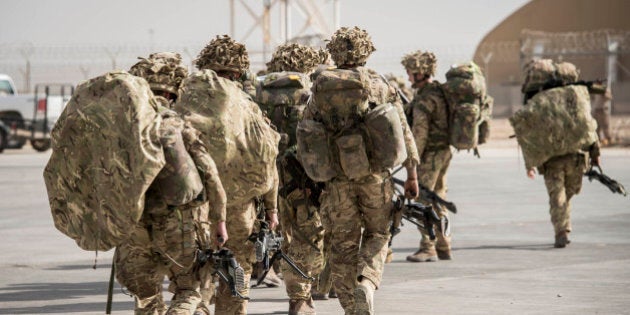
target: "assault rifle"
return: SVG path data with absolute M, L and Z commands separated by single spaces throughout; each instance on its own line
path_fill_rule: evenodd
M 434 207 L 438 208 L 443 206 L 448 210 L 453 213 L 457 213 L 457 208 L 455 204 L 446 200 L 442 198 L 434 192 L 423 185 L 419 183 L 419 191 L 420 197 L 431 202 Z M 404 181 L 393 177 L 394 183 L 404 188 Z M 403 167 L 399 167 L 399 168 L 393 171 L 392 174 L 395 174 L 400 171 Z M 404 195 L 404 192 L 401 193 Z
M 597 166 L 598 172 L 593 166 L 583 175 L 587 177 L 591 183 L 595 179 L 610 189 L 612 193 L 618 193 L 623 195 L 624 197 L 627 196 L 627 193 L 624 186 L 617 181 L 604 174 L 600 166 Z
M 233 253 L 229 250 L 225 248 L 216 251 L 210 249 L 197 251 L 197 268 L 201 268 L 207 263 L 212 263 L 214 267 L 214 274 L 217 274 L 221 279 L 227 283 L 231 291 L 232 296 L 242 298 L 240 299 L 249 300 L 249 297 L 243 296 L 239 291 L 245 289 L 245 283 L 244 270 L 235 259 Z
M 256 286 L 260 285 L 263 281 L 276 260 L 280 259 L 284 259 L 290 267 L 298 273 L 302 278 L 314 281 L 315 279 L 305 274 L 295 263 L 290 257 L 283 253 L 282 248 L 283 237 L 274 233 L 274 232 L 269 229 L 269 225 L 266 221 L 261 221 L 261 226 L 258 233 L 253 233 L 250 237 L 250 241 L 254 242 L 256 258 L 257 262 L 262 263 L 263 273 L 258 277 Z M 272 256 L 269 253 L 274 252 Z
M 418 202 L 407 201 L 403 195 L 399 195 L 396 201 L 394 201 L 394 215 L 390 229 L 391 237 L 388 245 L 391 246 L 393 237 L 400 233 L 400 227 L 402 225 L 402 218 L 422 229 L 426 231 L 429 235 L 431 240 L 435 240 L 436 236 L 434 226 L 438 226 L 439 232 L 446 236 L 450 235 L 450 225 L 447 217 L 440 218 L 431 205 L 424 205 Z
M 589 94 L 605 94 L 606 90 L 606 86 L 604 83 L 607 79 L 599 79 L 592 81 L 587 81 L 581 80 L 571 83 L 566 84 L 560 80 L 550 80 L 544 84 L 540 89 L 524 92 L 524 100 L 523 104 L 526 104 L 528 100 L 538 93 L 546 90 L 551 89 L 558 87 L 573 85 L 579 85 L 586 86 L 588 90 Z

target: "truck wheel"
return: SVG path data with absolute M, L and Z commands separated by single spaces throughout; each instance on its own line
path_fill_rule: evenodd
M 34 149 L 39 152 L 43 152 L 48 150 L 51 146 L 51 140 L 49 139 L 40 139 L 36 140 L 31 140 L 31 144 Z
M 6 146 L 7 142 L 7 137 L 6 133 L 2 130 L 0 130 L 0 152 L 1 154 L 4 150 Z

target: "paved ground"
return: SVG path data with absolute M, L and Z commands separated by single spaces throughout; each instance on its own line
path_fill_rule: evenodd
M 421 264 L 406 263 L 405 256 L 417 249 L 419 234 L 408 224 L 394 241 L 395 261 L 387 266 L 382 287 L 376 292 L 376 309 L 378 314 L 412 314 L 427 313 L 452 314 L 630 314 L 630 199 L 613 194 L 597 183 L 584 182 L 583 193 L 574 199 L 572 244 L 566 249 L 552 249 L 553 231 L 549 219 L 546 194 L 542 177 L 532 181 L 527 179 L 515 144 L 510 142 L 482 151 L 482 160 L 463 152 L 455 155 L 449 179 L 449 199 L 457 203 L 460 213 L 452 217 L 454 238 L 454 260 Z M 54 229 L 41 173 L 50 153 L 39 153 L 26 149 L 17 151 L 9 149 L 0 155 L 0 296 L 0 314 L 103 314 L 105 309 L 106 291 L 112 252 L 98 253 L 97 268 L 92 270 L 96 253 L 82 251 L 71 240 Z M 288 303 L 283 288 L 273 289 L 253 289 L 251 295 L 250 314 L 286 314 Z M 604 170 L 630 188 L 630 150 L 608 149 L 603 152 Z M 114 300 L 114 314 L 132 314 L 133 301 L 117 285 Z M 342 314 L 337 300 L 315 302 L 319 314 Z

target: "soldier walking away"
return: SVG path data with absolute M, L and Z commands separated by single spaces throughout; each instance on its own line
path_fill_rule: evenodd
M 176 314 L 192 314 L 201 300 L 199 289 L 200 283 L 194 267 L 197 251 L 210 247 L 209 220 L 216 222 L 217 245 L 228 239 L 225 223 L 226 196 L 219 178 L 215 164 L 198 137 L 198 132 L 184 122 L 170 107 L 177 97 L 179 84 L 187 75 L 187 70 L 181 63 L 181 57 L 175 53 L 156 53 L 132 66 L 129 73 L 146 79 L 161 105 L 158 110 L 163 119 L 160 128 L 160 140 L 165 150 L 166 164 L 146 192 L 144 212 L 131 237 L 116 248 L 114 259 L 117 280 L 135 297 L 135 314 L 153 314 L 157 313 Z M 166 274 L 171 282 L 169 289 L 174 295 L 167 311 L 162 295 L 162 282 Z
M 610 87 L 606 87 L 604 94 L 594 93 L 590 94 L 593 111 L 593 116 L 597 123 L 597 133 L 599 137 L 601 145 L 605 147 L 613 144 L 613 139 L 611 135 L 610 128 L 610 106 L 612 99 L 612 93 Z
M 579 72 L 573 64 L 566 62 L 556 64 L 549 59 L 533 60 L 525 66 L 525 78 L 522 90 L 527 96 L 524 108 L 516 112 L 510 120 L 523 153 L 527 176 L 534 180 L 536 167 L 543 176 L 549 196 L 550 214 L 555 234 L 554 248 L 564 248 L 570 243 L 569 234 L 572 230 L 570 217 L 571 209 L 571 198 L 580 192 L 584 174 L 589 164 L 597 167 L 600 163 L 600 152 L 596 132 L 596 125 L 590 111 L 590 102 L 587 86 L 576 84 Z
M 331 264 L 334 289 L 346 314 L 374 314 L 373 296 L 381 281 L 390 235 L 389 228 L 392 212 L 393 183 L 391 177 L 391 168 L 402 163 L 407 169 L 405 188 L 408 197 L 414 198 L 418 194 L 416 171 L 418 160 L 416 148 L 399 99 L 394 88 L 376 72 L 364 67 L 368 57 L 375 49 L 367 32 L 357 27 L 352 28 L 342 27 L 336 31 L 326 46 L 337 68 L 318 71 L 313 75 L 313 96 L 297 129 L 298 155 L 306 172 L 314 181 L 325 182 L 325 201 L 331 210 L 329 214 L 331 242 Z
M 320 203 L 319 199 L 323 186 L 314 182 L 307 176 L 296 155 L 296 130 L 298 121 L 302 119 L 304 109 L 311 94 L 311 82 L 308 75 L 322 62 L 320 54 L 311 47 L 293 43 L 279 46 L 273 54 L 271 61 L 267 63 L 267 74 L 258 87 L 257 100 L 282 136 L 279 153 L 278 168 L 280 177 L 279 200 L 279 213 L 282 231 L 285 241 L 283 245 L 285 253 L 292 258 L 298 267 L 309 276 L 317 275 L 321 272 L 323 263 L 323 239 L 324 231 L 320 214 Z M 311 281 L 302 277 L 286 264 L 282 264 L 282 272 L 289 299 L 289 315 L 301 315 L 316 314 L 311 293 Z
M 244 93 L 240 79 L 249 71 L 249 60 L 247 51 L 244 45 L 233 40 L 227 35 L 215 37 L 200 53 L 196 61 L 196 66 L 201 72 L 206 71 L 213 75 L 213 81 L 207 84 L 216 84 L 217 88 L 226 88 L 215 94 L 220 98 L 225 98 L 228 102 L 227 106 L 246 106 L 241 110 L 248 115 L 256 115 L 256 123 L 263 120 L 261 111 L 248 95 Z M 254 243 L 249 240 L 250 236 L 254 231 L 257 213 L 255 203 L 256 195 L 241 201 L 232 196 L 254 190 L 255 183 L 237 182 L 234 178 L 247 178 L 247 174 L 239 174 L 246 167 L 251 170 L 252 165 L 239 165 L 234 161 L 223 161 L 223 165 L 218 167 L 222 178 L 233 178 L 228 184 L 227 179 L 223 179 L 228 198 L 227 213 L 227 225 L 230 238 L 224 245 L 233 252 L 236 259 L 244 269 L 246 289 L 239 293 L 247 297 L 249 290 L 249 281 L 252 271 L 252 266 L 255 261 L 255 252 Z M 270 226 L 273 230 L 278 225 L 277 204 L 277 196 L 278 182 L 275 161 L 277 153 L 277 142 L 256 138 L 262 148 L 254 148 L 264 153 L 273 152 L 272 157 L 274 178 L 271 187 L 262 197 L 266 213 L 266 219 L 270 222 Z M 247 301 L 236 296 L 232 296 L 229 286 L 221 280 L 217 288 L 215 314 L 247 314 Z M 210 286 L 203 288 L 203 301 L 204 309 L 198 309 L 198 314 L 209 314 L 208 306 L 212 297 L 214 287 Z M 240 135 L 238 140 L 244 137 L 265 137 L 267 134 L 254 134 Z M 191 90 L 191 100 L 194 100 L 196 92 Z M 188 104 L 182 103 L 182 110 L 186 111 Z M 264 147 L 268 143 L 273 143 L 273 148 Z M 243 125 L 239 117 L 231 117 Z M 221 95 L 221 93 L 230 93 L 233 95 Z M 195 104 L 196 108 L 204 104 Z M 241 151 L 241 156 L 248 155 Z M 258 126 L 263 129 L 269 126 Z M 206 75 L 199 72 L 200 77 Z M 230 87 L 238 85 L 238 89 Z M 191 89 L 195 83 L 191 82 Z M 216 72 L 218 79 L 212 71 Z M 205 135 L 210 137 L 215 135 Z
M 408 78 L 416 92 L 410 106 L 412 113 L 412 130 L 420 159 L 420 163 L 417 168 L 419 184 L 423 185 L 446 200 L 447 184 L 446 176 L 452 155 L 449 143 L 449 111 L 447 101 L 439 83 L 432 78 L 435 73 L 437 60 L 434 54 L 430 52 L 415 51 L 403 57 L 402 64 L 408 73 Z M 451 237 L 438 232 L 436 241 L 432 241 L 427 233 L 420 230 L 421 238 L 419 249 L 412 255 L 407 256 L 407 260 L 411 262 L 435 262 L 439 259 L 448 260 L 452 259 L 451 250 Z M 438 215 L 447 217 L 447 210 L 441 207 Z M 418 200 L 425 204 L 432 204 L 427 200 Z

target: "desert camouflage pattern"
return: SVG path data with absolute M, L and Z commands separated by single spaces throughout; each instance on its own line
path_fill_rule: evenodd
M 250 63 L 246 46 L 235 41 L 227 35 L 222 35 L 215 38 L 206 46 L 202 50 L 195 61 L 196 67 L 200 70 L 204 70 L 208 69 L 216 71 L 230 71 L 243 74 L 249 69 Z
M 178 96 L 178 89 L 183 79 L 188 76 L 188 69 L 182 63 L 182 59 L 179 53 L 168 52 L 152 53 L 148 58 L 139 57 L 140 61 L 130 68 L 129 73 L 144 78 L 149 84 L 152 91 L 165 91 Z
M 193 270 L 196 252 L 199 247 L 200 240 L 204 239 L 200 234 L 209 234 L 207 218 L 208 206 L 204 204 L 199 206 L 189 206 L 179 207 L 172 211 L 162 211 L 155 209 L 156 214 L 145 214 L 140 222 L 131 229 L 131 236 L 116 248 L 114 259 L 117 280 L 123 286 L 135 297 L 135 314 L 192 314 L 201 300 L 198 277 Z M 167 310 L 162 294 L 163 279 L 166 275 L 171 282 L 169 289 L 174 295 Z M 154 195 L 146 198 L 160 198 Z
M 413 52 L 406 55 L 402 58 L 401 63 L 405 68 L 408 72 L 415 73 L 429 77 L 433 77 L 435 73 L 437 65 L 437 58 L 433 53 L 428 51 L 423 52 L 420 50 Z
M 301 189 L 296 189 L 284 198 L 280 198 L 279 202 L 282 231 L 285 240 L 283 244 L 283 250 L 290 257 L 291 257 L 299 268 L 310 276 L 316 277 L 321 271 L 323 267 L 323 252 L 324 230 L 320 214 L 320 210 L 310 202 L 306 195 L 306 191 Z M 281 266 L 287 293 L 290 299 L 299 300 L 310 300 L 311 296 L 311 288 L 312 284 L 310 280 L 304 279 L 285 263 Z
M 391 73 L 385 75 L 388 81 L 391 86 L 396 87 L 410 100 L 414 97 L 414 92 L 412 88 L 408 85 L 406 80 L 405 78 L 401 76 L 397 76 Z
M 325 62 L 324 55 L 312 47 L 294 43 L 287 43 L 279 46 L 272 55 L 272 59 L 266 64 L 268 73 L 289 71 L 290 72 L 297 72 L 307 74 L 314 70 L 319 64 L 323 64 Z
M 160 140 L 165 154 L 166 164 L 157 176 L 156 180 L 158 193 L 167 205 L 182 205 L 190 202 L 200 196 L 204 187 L 200 176 L 196 166 L 192 158 L 186 150 L 182 134 L 184 127 L 184 122 L 177 113 L 172 111 L 163 109 L 160 114 L 164 118 L 160 128 Z
M 552 157 L 577 152 L 582 149 L 589 146 L 597 141 L 596 122 L 592 117 L 588 89 L 584 86 L 567 86 L 547 90 L 538 93 L 528 101 L 526 105 L 510 118 L 510 122 L 513 127 L 524 157 L 525 165 L 527 169 L 540 166 Z
M 326 188 L 329 207 L 330 226 L 325 227 L 330 230 L 331 257 L 330 262 L 333 286 L 337 293 L 341 304 L 347 314 L 354 314 L 355 305 L 353 291 L 357 284 L 358 276 L 368 279 L 378 287 L 381 280 L 387 253 L 387 246 L 390 235 L 389 230 L 389 223 L 391 219 L 393 187 L 389 173 L 385 172 L 370 175 L 354 181 L 344 180 L 334 180 L 327 183 Z
M 239 292 L 245 296 L 249 296 L 250 279 L 252 272 L 252 267 L 256 260 L 254 243 L 249 240 L 249 236 L 258 229 L 256 222 L 256 210 L 254 201 L 251 200 L 242 204 L 230 206 L 226 209 L 228 214 L 226 224 L 229 238 L 224 246 L 231 250 L 242 268 L 244 269 L 245 289 Z M 229 286 L 223 281 L 219 281 L 216 296 L 215 315 L 247 314 L 247 300 L 243 300 L 237 297 L 232 297 Z M 211 222 L 211 230 L 215 230 L 215 222 Z
M 332 59 L 337 66 L 363 66 L 372 52 L 376 50 L 372 43 L 370 35 L 365 31 L 356 26 L 352 28 L 342 27 L 333 34 L 331 40 L 327 43 L 326 47 L 331 56 Z
M 413 114 L 413 123 L 412 130 L 417 150 L 422 163 L 425 152 L 429 152 L 449 149 L 449 124 L 448 105 L 441 88 L 441 84 L 436 81 L 432 81 L 418 89 L 412 102 Z
M 546 84 L 552 83 L 558 85 L 564 85 L 576 82 L 579 76 L 579 71 L 574 64 L 567 62 L 554 63 L 551 59 L 536 59 L 527 63 L 524 68 L 524 72 L 522 91 L 523 93 L 541 90 Z
M 162 120 L 157 111 L 157 105 L 149 86 L 145 80 L 122 71 L 114 71 L 80 84 L 51 132 L 53 152 L 44 171 L 44 177 L 53 218 L 56 228 L 76 241 L 81 249 L 106 251 L 128 239 L 144 211 L 146 191 L 165 164 L 165 158 L 159 139 L 159 127 Z
M 558 235 L 563 232 L 571 233 L 571 222 L 570 218 L 571 210 L 571 198 L 579 193 L 581 189 L 583 175 L 587 168 L 587 156 L 582 153 L 573 153 L 565 155 L 554 157 L 547 161 L 543 166 L 542 171 L 549 197 L 550 213 L 551 221 L 554 227 L 555 235 Z
M 486 85 L 485 78 L 481 70 L 473 61 L 452 66 L 446 74 L 447 81 L 442 85 L 447 102 L 449 106 L 449 143 L 459 150 L 467 150 L 476 148 L 479 142 L 480 125 L 484 122 L 489 122 L 491 118 L 493 100 L 486 92 Z M 489 124 L 486 123 L 485 127 L 486 137 L 489 132 Z
M 452 157 L 451 149 L 447 148 L 442 150 L 426 151 L 422 156 L 421 161 L 417 168 L 418 179 L 418 183 L 430 189 L 444 199 L 446 199 L 447 187 L 447 173 Z M 421 234 L 420 248 L 429 250 L 436 249 L 442 251 L 450 251 L 451 247 L 451 236 L 445 237 L 440 233 L 436 233 L 437 239 L 432 241 L 425 229 L 418 229 Z M 448 216 L 448 211 L 443 207 L 436 209 L 439 216 L 442 217 Z M 431 204 L 431 201 L 418 197 L 417 201 L 426 204 Z M 435 227 L 436 232 L 438 227 Z
M 266 121 L 257 104 L 241 90 L 239 85 L 227 79 L 221 78 L 213 70 L 203 70 L 188 77 L 182 84 L 180 98 L 174 106 L 175 111 L 183 115 L 185 121 L 201 132 L 201 139 L 208 149 L 216 164 L 224 187 L 228 197 L 228 206 L 240 205 L 277 188 L 277 172 L 275 160 L 278 153 L 278 144 L 280 137 Z
M 318 73 L 314 80 L 312 89 L 313 93 L 313 105 L 328 129 L 337 131 L 355 125 L 358 119 L 364 116 L 369 109 L 368 102 L 370 83 L 370 78 L 367 69 L 362 67 L 353 69 L 338 69 L 324 70 Z
M 278 132 L 282 134 L 288 141 L 282 145 L 284 148 L 292 146 L 296 144 L 296 130 L 298 122 L 302 119 L 305 106 L 311 94 L 310 89 L 312 85 L 309 78 L 304 74 L 296 72 L 276 72 L 267 74 L 262 82 L 258 85 L 256 101 L 271 120 L 272 124 L 276 127 Z

